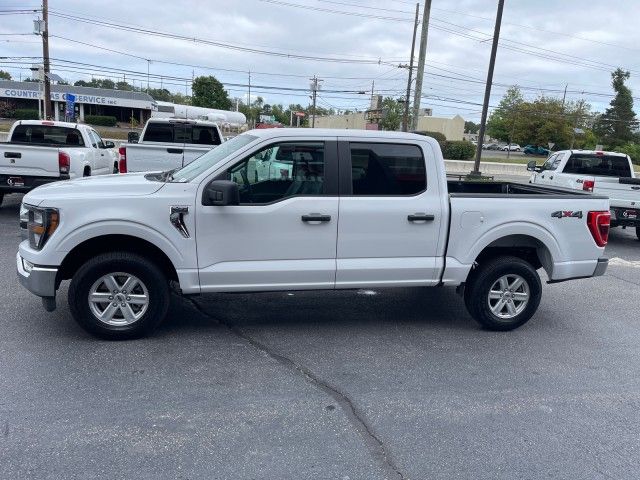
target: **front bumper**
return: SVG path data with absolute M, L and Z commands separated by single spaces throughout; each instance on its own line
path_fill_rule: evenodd
M 58 270 L 57 268 L 32 265 L 21 257 L 19 252 L 16 256 L 18 278 L 21 284 L 27 289 L 34 294 L 41 297 L 55 297 L 56 291 L 56 278 Z

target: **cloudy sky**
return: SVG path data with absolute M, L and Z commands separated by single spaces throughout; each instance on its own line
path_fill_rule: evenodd
M 186 1 L 50 0 L 50 48 L 52 71 L 71 81 L 101 76 L 147 86 L 147 68 L 151 85 L 185 93 L 193 76 L 213 74 L 226 85 L 231 97 L 246 97 L 251 70 L 252 98 L 259 94 L 268 103 L 309 103 L 309 78 L 315 75 L 324 80 L 318 104 L 339 109 L 367 108 L 373 81 L 375 93 L 397 97 L 405 94 L 407 70 L 397 66 L 409 62 L 415 2 L 408 0 L 219 0 Z M 596 111 L 605 109 L 611 97 L 610 72 L 619 65 L 633 73 L 629 85 L 640 100 L 640 3 L 636 0 L 601 1 L 568 0 L 506 0 L 491 103 L 496 106 L 508 85 L 520 85 L 528 99 L 542 95 L 561 96 L 567 84 L 567 99 L 587 99 Z M 432 6 L 422 107 L 432 107 L 435 115 L 479 119 L 490 50 L 497 0 L 433 0 Z M 38 37 L 31 34 L 37 13 L 21 12 L 26 8 L 40 8 L 37 0 L 0 0 L 0 69 L 7 70 L 16 78 L 29 76 L 28 68 L 42 52 Z

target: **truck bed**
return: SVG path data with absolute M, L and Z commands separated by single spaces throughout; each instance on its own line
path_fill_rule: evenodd
M 557 187 L 542 186 L 533 184 L 504 181 L 477 181 L 479 182 L 468 181 L 448 180 L 447 183 L 449 195 L 453 197 L 517 197 L 526 196 L 530 198 L 560 198 L 577 197 L 582 198 L 586 197 L 602 199 L 607 199 L 606 195 L 595 195 L 585 192 Z

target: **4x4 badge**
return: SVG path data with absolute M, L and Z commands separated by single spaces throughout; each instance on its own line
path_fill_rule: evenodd
M 551 214 L 552 217 L 557 218 L 563 218 L 567 217 L 574 218 L 582 218 L 583 216 L 583 212 L 581 211 L 556 211 Z

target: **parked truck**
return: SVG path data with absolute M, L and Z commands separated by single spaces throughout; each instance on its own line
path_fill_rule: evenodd
M 118 173 L 118 159 L 112 142 L 103 140 L 95 130 L 87 125 L 53 121 L 25 120 L 15 122 L 10 130 L 7 142 L 0 143 L 0 204 L 6 193 L 25 193 L 38 186 L 55 181 L 106 174 Z
M 534 184 L 556 186 L 571 189 L 584 191 L 598 195 L 607 196 L 610 200 L 611 227 L 635 227 L 636 235 L 640 240 L 640 179 L 636 177 L 632 162 L 628 155 L 622 153 L 602 151 L 571 150 L 557 152 L 551 155 L 542 166 L 537 166 L 535 161 L 529 162 L 527 168 L 532 172 L 530 183 Z
M 119 167 L 120 173 L 158 171 L 181 168 L 224 141 L 221 131 L 216 123 L 207 121 L 170 118 L 152 118 L 146 124 L 137 142 L 124 144 L 119 147 L 120 162 Z
M 63 187 L 55 184 L 38 188 L 24 197 L 23 207 L 26 240 L 19 245 L 17 268 L 21 284 L 43 299 L 45 308 L 53 311 L 61 282 L 71 279 L 67 297 L 73 317 L 84 328 L 97 336 L 118 339 L 148 335 L 168 313 L 170 281 L 185 295 L 213 292 L 241 292 L 409 287 L 457 287 L 470 313 L 485 329 L 510 330 L 527 322 L 538 308 L 542 291 L 538 270 L 544 269 L 550 283 L 602 275 L 608 265 L 604 254 L 610 219 L 608 198 L 560 188 L 505 182 L 477 182 L 447 181 L 443 157 L 435 139 L 408 133 L 347 130 L 294 129 L 268 129 L 250 131 L 225 142 L 179 170 L 76 180 Z M 260 175 L 253 174 L 257 163 L 271 161 L 291 166 L 291 170 L 264 167 Z

